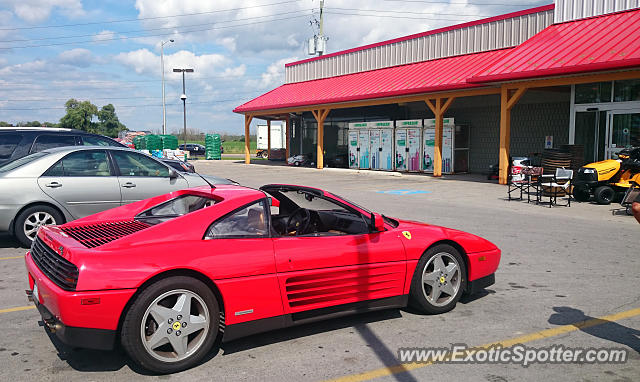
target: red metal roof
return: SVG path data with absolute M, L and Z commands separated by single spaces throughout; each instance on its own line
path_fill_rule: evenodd
M 303 106 L 362 100 L 475 87 L 480 85 L 467 83 L 467 78 L 483 71 L 486 67 L 510 52 L 513 48 L 446 58 L 333 77 L 303 82 L 286 84 L 275 89 L 234 109 L 238 113 Z
M 470 76 L 469 82 L 478 83 L 492 81 L 502 81 L 608 70 L 623 69 L 640 65 L 640 9 L 552 25 L 499 58 L 489 67 Z
M 359 51 L 413 39 L 426 36 L 468 27 L 516 17 L 550 10 L 555 8 L 555 4 L 549 4 L 547 5 L 541 6 L 482 19 L 450 26 L 397 38 L 336 52 L 327 54 L 322 56 L 305 59 L 285 64 L 285 67 L 292 66 L 312 61 L 325 59 L 336 56 L 344 55 L 352 52 Z

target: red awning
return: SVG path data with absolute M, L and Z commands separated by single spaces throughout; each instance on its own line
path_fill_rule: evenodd
M 640 65 L 640 9 L 558 24 L 550 26 L 498 59 L 490 66 L 470 77 L 468 81 L 473 83 L 502 81 L 609 70 L 623 69 Z
M 476 87 L 481 85 L 468 83 L 467 78 L 483 71 L 494 62 L 510 52 L 512 48 L 446 58 L 352 74 L 297 83 L 285 84 L 234 109 L 237 113 L 342 102 L 398 96 Z

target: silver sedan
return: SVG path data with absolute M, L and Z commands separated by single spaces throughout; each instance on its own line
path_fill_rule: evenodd
M 208 184 L 230 184 L 235 182 L 226 179 L 186 172 L 178 172 L 155 158 L 128 148 L 75 146 L 52 149 L 32 154 L 9 163 L 0 168 L 0 232 L 10 232 L 25 246 L 29 246 L 40 226 L 50 224 L 59 224 L 132 202 L 178 190 Z

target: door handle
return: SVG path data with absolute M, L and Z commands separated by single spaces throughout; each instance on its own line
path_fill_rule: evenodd
M 57 182 L 51 182 L 45 185 L 46 187 L 55 188 L 62 187 L 62 184 L 61 184 Z
M 137 186 L 135 184 L 131 182 L 128 182 L 124 184 L 123 183 L 122 187 L 127 188 L 132 188 Z

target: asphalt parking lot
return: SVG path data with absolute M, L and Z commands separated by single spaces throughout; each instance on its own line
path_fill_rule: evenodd
M 634 219 L 614 211 L 615 207 L 576 203 L 569 207 L 546 208 L 517 201 L 506 201 L 506 188 L 474 176 L 451 176 L 440 179 L 423 176 L 400 176 L 329 169 L 322 170 L 270 166 L 266 163 L 247 166 L 233 161 L 196 162 L 196 168 L 202 173 L 228 177 L 253 188 L 268 183 L 295 183 L 325 188 L 371 209 L 394 217 L 424 221 L 468 231 L 491 240 L 503 250 L 495 284 L 479 295 L 463 299 L 453 311 L 440 316 L 424 316 L 403 310 L 391 310 L 354 316 L 267 333 L 230 342 L 197 367 L 174 375 L 150 376 L 134 367 L 120 352 L 102 352 L 68 348 L 50 339 L 38 323 L 39 315 L 26 300 L 24 290 L 28 288 L 22 257 L 25 251 L 6 236 L 0 236 L 0 317 L 4 335 L 0 337 L 0 366 L 3 380 L 129 381 L 135 378 L 202 380 L 320 381 L 337 379 L 343 381 L 384 380 L 388 381 L 459 380 L 499 382 L 529 380 L 631 381 L 640 380 L 640 227 Z M 625 348 L 630 358 L 623 364 L 535 364 L 527 367 L 511 364 L 425 364 L 399 365 L 397 348 L 416 347 L 448 347 L 452 344 L 483 345 L 493 343 L 509 346 L 519 342 L 535 348 L 556 345 L 586 348 Z

